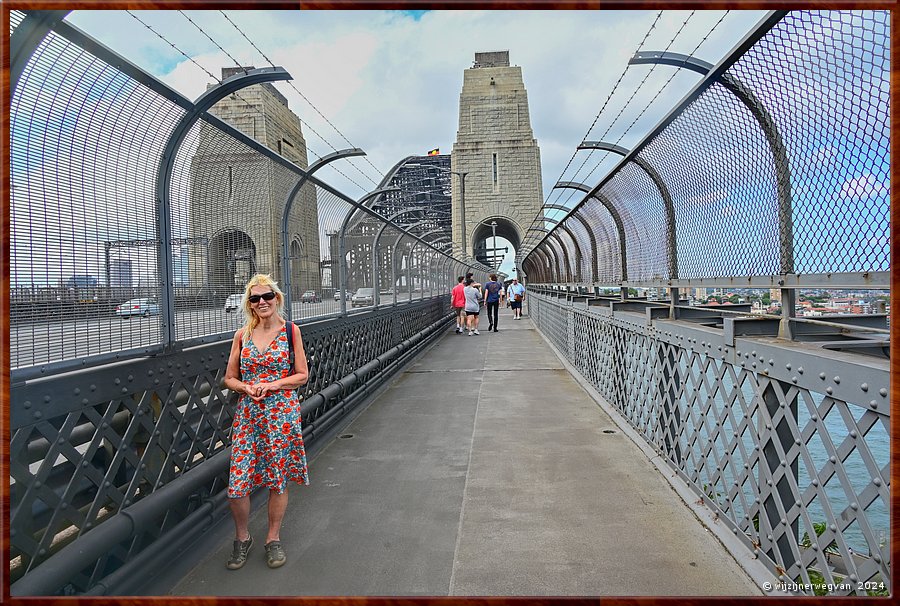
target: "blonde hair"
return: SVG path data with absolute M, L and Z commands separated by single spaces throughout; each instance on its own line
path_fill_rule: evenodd
M 251 288 L 258 286 L 269 286 L 276 295 L 274 302 L 276 308 L 276 312 L 279 316 L 283 315 L 284 307 L 284 296 L 277 284 L 268 274 L 257 274 L 250 278 L 246 285 L 242 301 L 242 309 L 246 322 L 243 328 L 242 344 L 246 344 L 251 337 L 252 330 L 259 324 L 260 320 L 249 300 L 251 293 Z

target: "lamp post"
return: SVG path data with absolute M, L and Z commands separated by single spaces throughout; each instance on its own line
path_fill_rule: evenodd
M 493 242 L 493 249 L 492 254 L 493 252 L 495 263 L 496 261 L 497 250 L 496 235 L 496 228 L 497 224 L 495 220 L 492 220 L 490 226 L 492 230 Z M 499 263 L 497 263 L 495 269 L 499 270 Z
M 461 243 L 464 254 L 467 252 L 466 235 L 465 208 L 465 178 L 468 172 L 449 171 L 453 174 L 459 176 L 460 180 L 460 223 L 462 232 Z

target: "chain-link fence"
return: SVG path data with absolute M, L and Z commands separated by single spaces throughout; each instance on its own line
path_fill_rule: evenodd
M 255 273 L 270 273 L 290 296 L 289 317 L 300 321 L 445 293 L 454 285 L 459 265 L 483 277 L 489 269 L 467 259 L 454 259 L 449 240 L 449 157 L 405 158 L 385 181 L 385 191 L 360 202 L 307 175 L 306 147 L 300 121 L 269 81 L 234 85 L 206 111 L 62 21 L 57 21 L 28 58 L 13 89 L 11 111 L 11 367 L 41 373 L 84 365 L 87 357 L 98 363 L 221 339 L 243 323 L 240 301 L 246 281 Z M 11 12 L 13 52 L 19 27 L 39 32 L 51 12 Z M 222 82 L 248 75 L 242 68 L 224 68 Z M 209 88 L 206 95 L 216 95 L 221 84 Z
M 785 283 L 795 287 L 839 285 L 885 289 L 889 284 L 889 16 L 888 11 L 791 11 L 766 20 L 718 69 L 710 66 L 703 82 L 602 181 L 589 191 L 582 202 L 532 250 L 522 251 L 523 268 L 533 282 L 576 282 L 584 285 L 685 286 L 710 284 L 710 279 L 744 284 Z M 565 228 L 574 229 L 576 215 L 593 222 L 596 245 L 581 237 L 578 244 L 584 265 L 598 264 L 597 277 L 573 271 L 558 247 Z M 617 248 L 617 239 L 610 234 L 610 221 L 596 220 L 601 198 L 620 215 L 624 234 L 625 274 L 615 258 L 604 251 Z

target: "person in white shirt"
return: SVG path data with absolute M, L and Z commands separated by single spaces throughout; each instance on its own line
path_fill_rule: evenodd
M 473 278 L 469 278 L 464 289 L 465 303 L 465 310 L 468 328 L 469 329 L 468 336 L 479 335 L 478 327 L 480 308 L 480 304 L 479 300 L 481 292 L 481 284 L 475 282 Z
M 514 313 L 514 320 L 521 319 L 522 307 L 522 303 L 525 297 L 525 287 L 514 277 L 512 283 L 507 290 L 507 295 L 509 299 L 511 307 Z

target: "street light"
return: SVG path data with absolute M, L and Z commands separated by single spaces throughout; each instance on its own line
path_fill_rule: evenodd
M 492 220 L 490 226 L 492 230 L 493 240 L 493 252 L 495 263 L 496 261 L 497 250 L 496 235 L 496 228 L 497 224 L 495 220 Z M 498 262 L 496 269 L 499 269 L 499 264 Z

